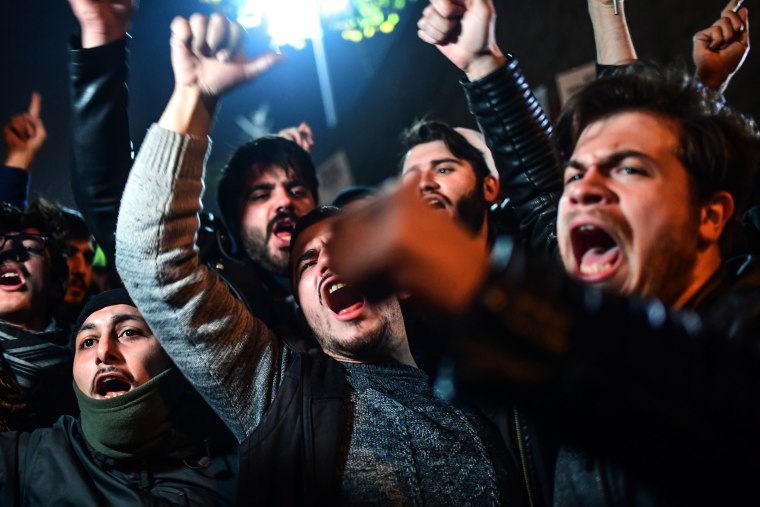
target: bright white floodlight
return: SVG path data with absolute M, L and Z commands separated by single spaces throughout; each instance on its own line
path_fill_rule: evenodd
M 315 0 L 245 0 L 238 12 L 238 21 L 245 27 L 256 27 L 265 22 L 267 26 L 267 31 L 274 46 L 291 45 L 297 47 L 302 47 L 305 40 L 319 38 L 322 34 L 318 7 Z
M 319 0 L 319 9 L 323 17 L 328 17 L 335 16 L 343 13 L 349 10 L 351 6 L 350 0 Z

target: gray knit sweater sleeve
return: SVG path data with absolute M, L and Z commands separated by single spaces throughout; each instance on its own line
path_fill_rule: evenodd
M 195 239 L 199 224 L 200 199 L 203 189 L 202 177 L 208 141 L 177 134 L 154 125 L 150 128 L 135 162 L 122 198 L 116 235 L 116 266 L 129 293 L 151 328 L 175 363 L 216 411 L 240 441 L 252 432 L 273 400 L 291 355 L 265 325 L 253 317 L 233 295 L 225 284 L 199 260 Z

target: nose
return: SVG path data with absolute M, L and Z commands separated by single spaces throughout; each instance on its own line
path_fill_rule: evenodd
M 579 206 L 592 206 L 596 205 L 607 204 L 613 201 L 615 197 L 614 193 L 609 187 L 607 183 L 607 178 L 597 169 L 593 167 L 587 170 L 581 179 L 570 184 L 569 193 L 569 199 L 572 204 Z
M 82 253 L 77 253 L 69 256 L 69 267 L 70 271 L 77 273 L 81 273 L 85 271 L 86 264 Z
M 98 341 L 97 350 L 97 362 L 100 364 L 117 364 L 120 362 L 121 356 L 118 345 L 117 340 L 109 336 L 101 337 L 102 338 Z
M 284 187 L 278 187 L 273 190 L 273 200 L 276 211 L 285 210 L 293 210 L 294 206 L 294 200 L 291 194 Z
M 435 178 L 435 174 L 433 170 L 427 169 L 420 171 L 419 189 L 422 191 L 439 189 L 439 185 Z
M 322 278 L 326 273 L 331 272 L 331 260 L 330 256 L 328 252 L 327 244 L 329 240 L 329 236 L 320 239 L 319 251 L 317 263 L 319 277 Z

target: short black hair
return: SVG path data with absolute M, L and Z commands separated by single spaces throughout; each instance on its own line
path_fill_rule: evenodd
M 69 240 L 73 239 L 84 240 L 92 240 L 92 234 L 85 220 L 80 212 L 71 208 L 61 207 L 61 209 L 63 216 L 64 226 L 66 229 L 66 239 Z
M 482 188 L 482 181 L 491 174 L 486 162 L 483 153 L 452 127 L 443 122 L 423 119 L 415 122 L 401 134 L 401 142 L 404 155 L 417 145 L 438 141 L 442 141 L 453 155 L 470 163 L 475 173 L 478 188 Z M 403 169 L 403 157 L 400 164 Z
M 557 123 L 555 133 L 562 156 L 568 161 L 584 128 L 593 123 L 621 113 L 634 112 L 650 113 L 672 122 L 678 130 L 680 139 L 677 156 L 687 171 L 694 199 L 698 203 L 703 203 L 718 191 L 726 191 L 733 196 L 735 203 L 735 217 L 739 218 L 755 198 L 752 190 L 757 176 L 760 159 L 760 139 L 755 121 L 731 109 L 720 95 L 708 89 L 680 69 L 664 68 L 648 63 L 631 66 L 628 71 L 614 74 L 591 83 L 582 89 L 569 100 Z
M 361 185 L 356 185 L 347 187 L 340 191 L 333 199 L 331 206 L 342 208 L 353 202 L 370 197 L 375 194 L 376 191 L 373 187 Z
M 312 194 L 314 201 L 318 203 L 318 181 L 316 175 L 316 169 L 309 153 L 292 141 L 278 136 L 266 136 L 246 143 L 239 147 L 233 154 L 225 167 L 217 189 L 217 201 L 223 219 L 229 231 L 236 241 L 240 241 L 240 211 L 239 206 L 241 194 L 245 191 L 244 181 L 249 170 L 255 165 L 266 166 L 273 165 L 286 169 L 292 169 L 304 182 Z

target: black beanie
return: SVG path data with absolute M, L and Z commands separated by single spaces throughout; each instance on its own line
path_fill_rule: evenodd
M 80 313 L 72 329 L 72 338 L 71 343 L 75 343 L 76 335 L 83 324 L 90 315 L 95 312 L 106 307 L 122 304 L 137 307 L 131 299 L 126 289 L 122 288 L 118 288 L 99 293 L 91 298 L 86 304 Z

